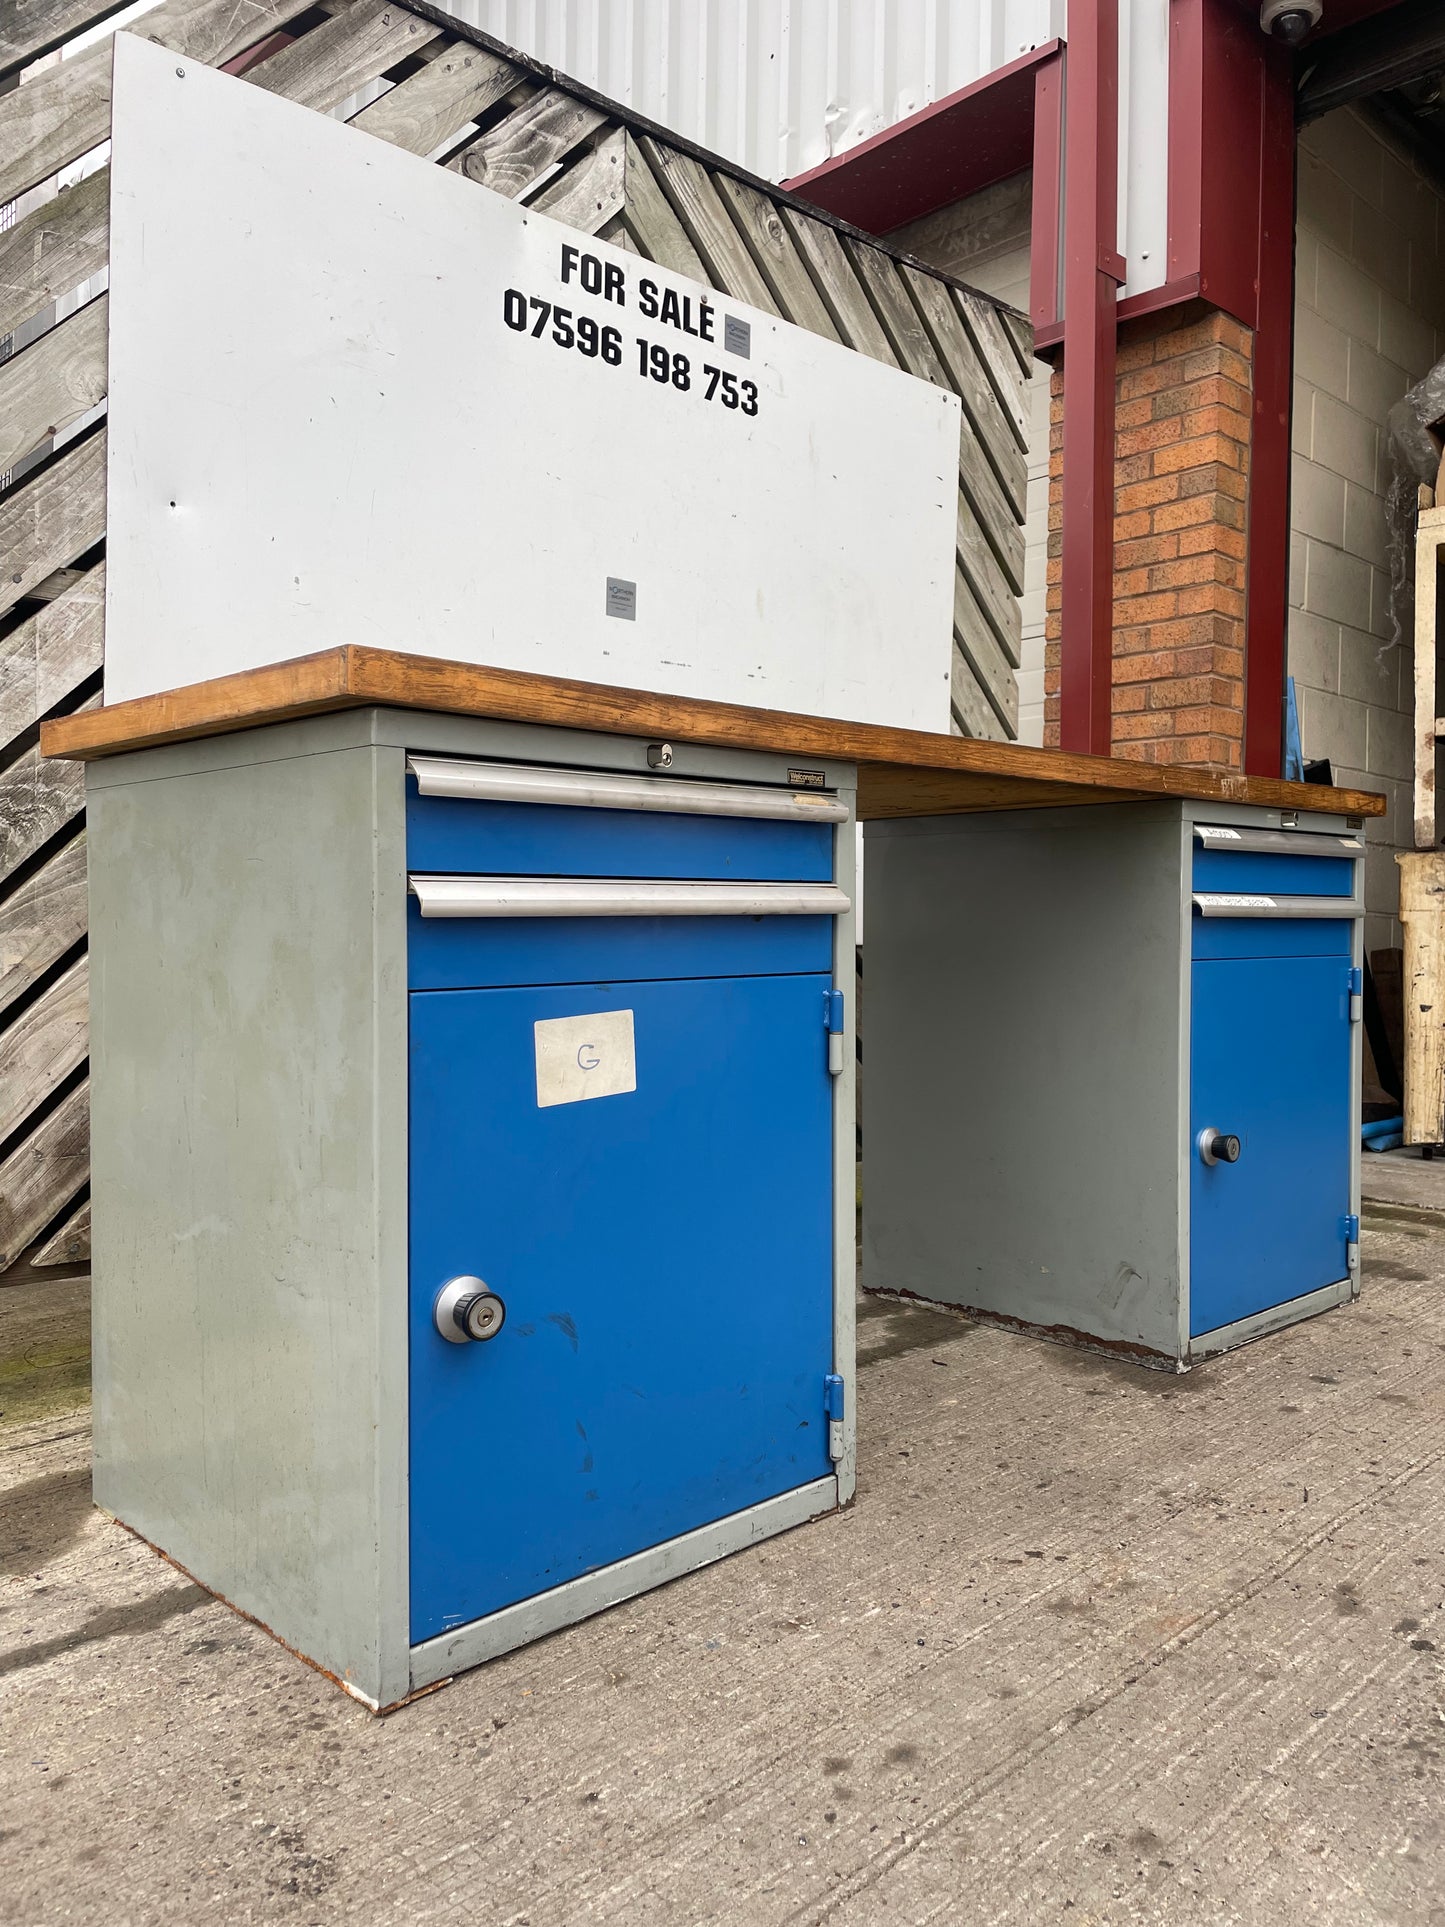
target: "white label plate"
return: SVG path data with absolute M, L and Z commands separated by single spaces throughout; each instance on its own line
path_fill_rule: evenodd
M 636 1089 L 634 1013 L 629 1009 L 534 1022 L 537 1106 L 546 1107 L 632 1092 Z

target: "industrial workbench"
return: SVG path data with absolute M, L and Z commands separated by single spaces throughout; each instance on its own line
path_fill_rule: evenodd
M 86 760 L 91 887 L 96 1500 L 368 1703 L 390 1706 L 459 1669 L 849 1500 L 854 1490 L 853 821 L 869 824 L 866 1281 L 1171 1365 L 1190 1362 L 1189 1219 L 1232 1209 L 1214 1180 L 1274 1169 L 1269 1103 L 1241 1122 L 1214 1081 L 1207 1148 L 1189 1116 L 1190 985 L 1200 957 L 1255 958 L 1287 927 L 1285 978 L 1264 988 L 1235 967 L 1210 1037 L 1243 1015 L 1249 1055 L 1309 997 L 1337 999 L 1358 959 L 1358 835 L 1383 798 L 639 693 L 362 648 L 343 648 L 47 723 L 44 753 Z M 1347 1015 L 1327 1043 L 1325 1122 L 1305 1153 L 1329 1196 L 1325 1299 L 1351 1295 L 1352 1105 L 1359 1046 Z M 1237 839 L 1239 871 L 1189 875 L 1199 827 Z M 1332 894 L 1321 915 L 1262 912 L 1283 881 L 1293 895 Z M 1252 1218 L 1222 1262 L 1248 1266 Z

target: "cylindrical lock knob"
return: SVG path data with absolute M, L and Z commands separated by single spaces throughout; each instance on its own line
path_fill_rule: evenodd
M 501 1329 L 507 1316 L 504 1301 L 487 1287 L 482 1279 L 468 1274 L 450 1280 L 437 1295 L 434 1306 L 434 1321 L 439 1334 L 449 1342 L 458 1344 L 492 1339 Z
M 1199 1132 L 1196 1142 L 1201 1160 L 1207 1165 L 1237 1162 L 1241 1154 L 1241 1140 L 1237 1135 L 1223 1132 L 1211 1127 L 1207 1127 Z

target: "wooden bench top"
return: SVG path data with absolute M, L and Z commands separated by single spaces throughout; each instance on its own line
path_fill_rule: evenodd
M 85 760 L 347 708 L 385 706 L 750 749 L 857 763 L 859 815 L 865 819 L 1168 797 L 1327 812 L 1364 818 L 1384 814 L 1387 800 L 1379 794 L 847 722 L 630 690 L 357 646 L 345 647 L 57 719 L 43 724 L 41 744 L 45 756 Z

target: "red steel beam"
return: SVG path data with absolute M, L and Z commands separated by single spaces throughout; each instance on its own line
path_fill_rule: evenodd
M 1295 278 L 1296 159 L 1292 67 L 1286 51 L 1269 45 L 1264 49 L 1259 203 L 1258 308 L 1253 357 L 1253 425 L 1247 510 L 1247 547 L 1244 768 L 1250 775 L 1279 776 L 1283 761 L 1290 506 L 1290 426 Z
M 1118 0 L 1071 0 L 1066 79 L 1064 253 L 1064 393 L 1062 467 L 1062 591 L 1060 741 L 1063 749 L 1107 755 L 1111 742 L 1113 501 L 1117 287 L 1125 276 L 1117 248 L 1118 88 Z

